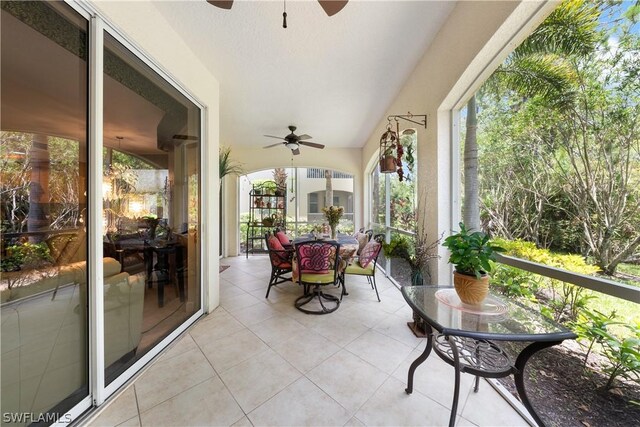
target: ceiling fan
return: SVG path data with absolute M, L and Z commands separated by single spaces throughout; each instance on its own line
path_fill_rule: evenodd
M 328 16 L 332 16 L 337 13 L 344 8 L 348 1 L 349 0 L 318 0 L 318 2 Z M 233 4 L 233 0 L 207 0 L 207 2 L 217 7 L 224 9 L 231 9 Z
M 264 148 L 270 148 L 275 147 L 281 144 L 285 145 L 287 148 L 291 149 L 293 155 L 300 155 L 299 146 L 301 145 L 321 149 L 325 147 L 324 145 L 307 141 L 306 140 L 313 138 L 306 134 L 300 135 L 300 136 L 293 134 L 297 128 L 292 125 L 287 128 L 292 132 L 283 138 L 283 137 L 274 136 L 270 135 L 263 135 L 266 137 L 274 138 L 282 140 L 281 142 L 263 147 Z

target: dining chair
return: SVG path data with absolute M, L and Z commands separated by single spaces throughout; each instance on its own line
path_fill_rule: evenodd
M 292 260 L 294 252 L 292 249 L 285 249 L 277 238 L 270 232 L 265 233 L 265 238 L 271 265 L 271 274 L 267 292 L 265 298 L 269 297 L 271 287 L 291 280 L 291 276 L 284 276 L 287 274 L 292 272 Z
M 335 241 L 328 241 L 314 240 L 299 243 L 295 245 L 296 259 L 296 265 L 299 283 L 303 286 L 304 294 L 295 300 L 295 307 L 302 312 L 309 314 L 327 314 L 336 310 L 340 304 L 340 299 L 333 295 L 324 293 L 321 287 L 329 285 L 336 285 L 338 281 L 338 276 L 340 244 Z M 313 302 L 317 298 L 320 309 L 305 308 L 304 306 Z
M 385 234 L 377 234 L 362 250 L 357 260 L 350 265 L 348 265 L 343 273 L 341 280 L 343 284 L 343 291 L 341 297 L 342 298 L 346 292 L 344 284 L 346 275 L 354 275 L 365 276 L 371 286 L 371 288 L 375 290 L 378 301 L 380 302 L 380 299 L 375 278 L 375 274 L 377 263 L 377 259 L 381 250 L 385 238 Z

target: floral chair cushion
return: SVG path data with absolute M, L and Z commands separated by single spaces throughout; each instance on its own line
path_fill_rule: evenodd
M 373 240 L 371 242 L 367 243 L 360 253 L 359 259 L 359 263 L 362 268 L 367 268 L 368 265 L 376 258 L 381 247 L 381 244 Z
M 332 262 L 335 258 L 335 247 L 328 245 L 309 245 L 300 247 L 299 254 L 301 258 L 297 261 L 300 265 L 300 273 L 327 274 L 333 267 Z
M 355 237 L 358 242 L 358 248 L 356 252 L 358 254 L 360 254 L 368 242 L 369 240 L 368 236 L 364 233 L 357 232 L 359 233 L 356 233 Z

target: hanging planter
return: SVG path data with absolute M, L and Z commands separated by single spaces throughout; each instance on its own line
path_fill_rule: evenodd
M 396 149 L 399 142 L 397 133 L 391 129 L 391 124 L 389 123 L 386 130 L 382 135 L 380 139 L 380 173 L 392 173 L 396 172 L 397 164 L 397 158 Z

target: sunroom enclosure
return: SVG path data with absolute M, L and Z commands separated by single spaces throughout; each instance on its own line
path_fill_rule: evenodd
M 33 3 L 69 31 L 35 31 L 4 9 L 18 2 L 3 2 L 3 41 L 6 19 L 28 31 L 19 42 L 40 41 L 42 49 L 58 52 L 50 62 L 38 51 L 3 42 L 3 116 L 3 161 L 23 173 L 22 198 L 32 204 L 22 214 L 28 221 L 17 232 L 27 235 L 23 242 L 11 242 L 11 246 L 37 247 L 32 251 L 53 268 L 45 270 L 58 278 L 70 263 L 85 263 L 74 272 L 73 280 L 46 288 L 49 293 L 15 297 L 33 303 L 44 303 L 60 316 L 61 327 L 68 319 L 73 327 L 60 332 L 61 348 L 71 363 L 61 368 L 74 370 L 73 390 L 55 389 L 40 406 L 23 407 L 15 385 L 23 382 L 25 395 L 40 378 L 5 375 L 11 348 L 3 340 L 2 411 L 48 411 L 56 419 L 74 419 L 86 409 L 100 405 L 199 316 L 219 306 L 218 243 L 223 236 L 223 255 L 237 255 L 239 246 L 239 181 L 229 176 L 223 181 L 224 216 L 220 211 L 217 153 L 226 109 L 215 72 L 206 66 L 161 7 L 149 2 L 66 2 L 53 5 Z M 409 112 L 428 115 L 428 129 L 417 129 L 416 211 L 424 220 L 424 231 L 435 237 L 456 228 L 460 212 L 455 112 L 499 61 L 553 9 L 554 4 L 526 2 L 460 2 L 452 5 L 449 16 L 386 110 L 384 116 Z M 332 170 L 352 176 L 353 228 L 372 227 L 377 221 L 369 197 L 376 192 L 371 176 L 378 159 L 378 139 L 388 123 L 382 117 L 373 130 L 363 130 L 360 148 L 339 148 L 341 141 L 327 141 L 327 150 L 295 159 L 295 169 Z M 248 172 L 292 165 L 278 150 L 267 151 L 225 140 Z M 45 247 L 28 233 L 56 235 L 71 228 L 75 236 L 64 241 L 85 248 L 85 254 L 60 254 L 58 266 L 40 253 Z M 4 123 L 12 117 L 6 89 L 52 91 L 55 95 L 34 106 L 19 104 L 25 98 L 18 93 L 18 111 L 36 116 L 27 123 Z M 442 248 L 440 259 L 432 263 L 432 281 L 448 285 L 452 273 Z M 4 83 L 12 75 L 6 67 L 21 63 L 4 60 L 5 51 L 26 59 L 14 85 Z M 51 201 L 50 212 L 64 211 L 64 219 L 42 225 L 46 200 Z M 36 186 L 48 180 L 71 189 L 67 200 L 55 201 L 57 187 Z M 124 335 L 108 312 L 124 308 L 128 316 Z M 44 110 L 51 99 L 75 97 L 71 108 Z M 3 329 L 17 330 L 7 307 L 3 298 Z M 123 65 L 134 84 L 118 86 L 117 70 Z M 54 73 L 63 58 L 69 58 L 70 69 Z M 37 362 L 40 377 L 48 374 L 45 362 Z M 26 363 L 11 374 L 33 371 Z M 55 352 L 59 342 L 49 339 L 48 344 Z M 128 131 L 128 112 L 136 119 Z M 138 339 L 146 333 L 148 339 L 144 347 Z M 25 88 L 27 77 L 38 83 Z M 37 283 L 48 286 L 50 276 Z M 22 170 L 28 157 L 32 167 Z M 111 275 L 120 287 L 110 286 Z M 181 308 L 175 317 L 172 303 Z M 29 25 L 46 25 L 47 19 Z M 168 313 L 152 319 L 162 309 Z M 45 128 L 66 125 L 64 130 Z M 61 303 L 67 311 L 52 306 Z M 388 222 L 385 226 L 405 229 Z

